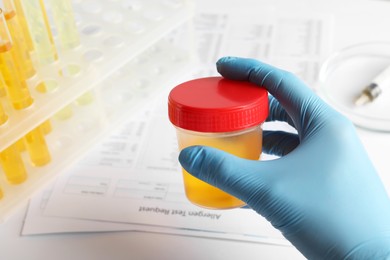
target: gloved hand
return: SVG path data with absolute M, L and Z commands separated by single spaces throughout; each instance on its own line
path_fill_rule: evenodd
M 279 159 L 268 161 L 253 161 L 239 158 L 217 149 L 201 146 L 193 146 L 182 150 L 179 156 L 179 161 L 186 170 L 195 176 L 233 195 L 247 203 L 250 207 L 266 218 L 276 228 L 308 259 L 375 259 L 390 258 L 390 200 L 350 121 L 327 105 L 297 78 L 290 73 L 252 59 L 225 57 L 218 61 L 217 68 L 221 75 L 229 79 L 250 81 L 266 88 L 274 98 L 270 97 L 270 114 L 268 120 L 286 121 L 295 127 L 298 135 L 279 131 L 273 132 L 264 132 L 263 148 L 264 152 L 283 156 Z

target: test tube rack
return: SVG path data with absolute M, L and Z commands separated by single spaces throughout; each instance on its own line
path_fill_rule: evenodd
M 167 37 L 173 30 L 178 30 L 190 39 L 192 35 L 190 21 L 193 11 L 192 1 L 185 0 L 73 0 L 72 3 L 76 25 L 80 38 L 79 46 L 65 50 L 58 46 L 59 59 L 51 64 L 36 67 L 37 74 L 27 81 L 34 103 L 26 109 L 18 110 L 5 106 L 5 110 L 9 118 L 7 122 L 0 126 L 0 152 L 16 142 L 34 128 L 50 119 L 53 131 L 45 136 L 52 160 L 46 165 L 39 167 L 31 165 L 27 154 L 22 152 L 22 158 L 28 175 L 27 180 L 20 184 L 15 185 L 8 183 L 0 168 L 0 186 L 4 195 L 0 201 L 0 222 L 8 218 L 19 206 L 24 205 L 33 194 L 79 159 L 99 140 L 122 122 L 136 113 L 144 106 L 151 103 L 174 77 L 189 71 L 193 58 L 193 49 L 179 47 Z M 42 81 L 53 86 L 53 90 L 42 93 L 37 88 Z M 72 114 L 69 118 L 63 119 L 59 115 L 66 107 Z M 54 42 L 58 41 L 55 27 L 52 27 Z M 92 98 L 92 102 L 81 102 L 86 95 Z M 50 19 L 50 5 L 47 12 Z

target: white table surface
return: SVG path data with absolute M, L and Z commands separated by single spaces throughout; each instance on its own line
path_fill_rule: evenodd
M 215 239 L 136 232 L 115 232 L 99 233 L 46 235 L 22 237 L 20 233 L 26 208 L 21 208 L 19 212 L 9 219 L 6 223 L 0 224 L 0 259 L 10 260 L 29 259 L 33 260 L 52 259 L 60 260 L 71 259 L 208 259 L 305 259 L 295 248 L 253 243 Z M 359 42 L 374 40 L 390 40 L 389 26 L 390 22 L 390 1 L 382 0 L 362 0 L 358 1 L 346 0 L 341 1 L 331 0 L 302 0 L 292 1 L 282 0 L 268 1 L 264 0 L 258 1 L 251 0 L 231 1 L 223 1 L 221 8 L 237 5 L 252 5 L 255 9 L 271 3 L 292 11 L 298 10 L 335 13 L 334 38 L 334 50 Z M 390 192 L 390 165 L 387 154 L 390 149 L 390 134 L 370 132 L 362 129 L 358 129 L 359 134 L 386 187 Z M 204 7 L 210 1 L 204 0 L 198 0 L 200 7 Z

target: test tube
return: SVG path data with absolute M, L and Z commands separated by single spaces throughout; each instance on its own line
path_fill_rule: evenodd
M 16 140 L 15 144 L 20 152 L 24 152 L 26 149 L 24 142 L 24 138 L 23 137 L 21 138 L 17 141 Z
M 5 21 L 4 16 L 2 9 L 0 9 L 0 69 L 5 82 L 7 93 L 10 100 L 12 104 L 15 109 L 23 109 L 31 105 L 33 101 L 25 79 L 21 77 L 20 73 L 16 64 L 18 55 L 15 52 L 15 48 L 13 48 L 13 44 Z
M 40 127 L 37 127 L 25 135 L 24 138 L 26 148 L 30 157 L 31 163 L 35 166 L 41 166 L 45 165 L 51 161 L 51 156 L 43 133 Z
M 14 2 L 19 2 L 20 5 L 23 11 L 32 41 L 34 51 L 36 55 L 37 60 L 40 65 L 47 65 L 55 62 L 58 58 L 57 52 L 49 25 L 43 1 L 41 0 L 20 0 Z
M 4 124 L 8 119 L 8 117 L 1 103 L 0 104 L 0 126 Z M 6 96 L 5 85 L 4 81 L 0 72 L 0 98 Z
M 4 124 L 8 119 L 8 117 L 1 103 L 0 104 L 0 126 Z
M 2 167 L 7 179 L 9 183 L 14 184 L 18 184 L 22 183 L 27 179 L 27 175 L 25 167 L 18 148 L 15 144 L 13 144 L 4 150 L 0 152 L 0 163 Z
M 57 30 L 58 35 L 61 45 L 64 50 L 68 50 L 76 47 L 80 44 L 80 40 L 79 35 L 75 21 L 73 11 L 72 4 L 70 0 L 49 0 L 49 2 L 53 16 L 53 20 Z
M 22 29 L 23 35 L 27 45 L 28 51 L 31 52 L 34 50 L 33 44 L 31 36 L 29 32 L 28 26 L 25 17 L 20 0 L 13 0 L 14 6 L 15 6 L 16 14 Z
M 17 17 L 15 6 L 11 0 L 3 0 L 4 6 L 5 7 L 4 11 L 4 15 L 13 43 L 17 57 L 19 68 L 23 75 L 26 79 L 31 77 L 36 74 L 30 55 L 26 40 L 24 36 L 20 21 Z
M 6 92 L 4 80 L 1 73 L 0 74 L 0 98 L 3 97 L 7 96 L 6 95 Z

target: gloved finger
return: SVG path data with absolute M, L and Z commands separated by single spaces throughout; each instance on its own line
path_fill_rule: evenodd
M 283 156 L 289 153 L 296 148 L 299 144 L 300 143 L 299 138 L 297 134 L 290 133 L 282 131 L 263 131 L 263 141 L 262 148 L 263 152 L 271 155 L 282 156 Z
M 293 122 L 291 118 L 286 111 L 281 105 L 278 100 L 277 100 L 271 95 L 270 94 L 268 98 L 269 100 L 269 114 L 266 120 L 267 122 L 274 121 L 281 121 L 286 122 L 293 127 L 295 127 Z
M 205 146 L 191 146 L 182 150 L 179 155 L 179 161 L 184 169 L 194 176 L 229 193 L 245 202 L 251 199 L 254 190 L 258 193 L 262 192 L 261 190 L 264 185 L 261 180 L 261 171 L 258 170 L 254 164 L 260 162 L 253 160 L 253 161 L 240 158 L 221 150 Z M 270 169 L 263 172 L 270 172 Z M 265 161 L 261 163 L 268 163 Z
M 217 71 L 224 77 L 235 80 L 242 80 L 251 82 L 264 87 L 279 101 L 291 118 L 297 130 L 305 136 L 307 131 L 312 132 L 310 128 L 320 124 L 317 120 L 322 120 L 323 112 L 330 108 L 301 81 L 296 76 L 291 73 L 253 59 L 230 57 L 223 57 L 217 63 Z M 308 125 L 308 129 L 304 128 Z

